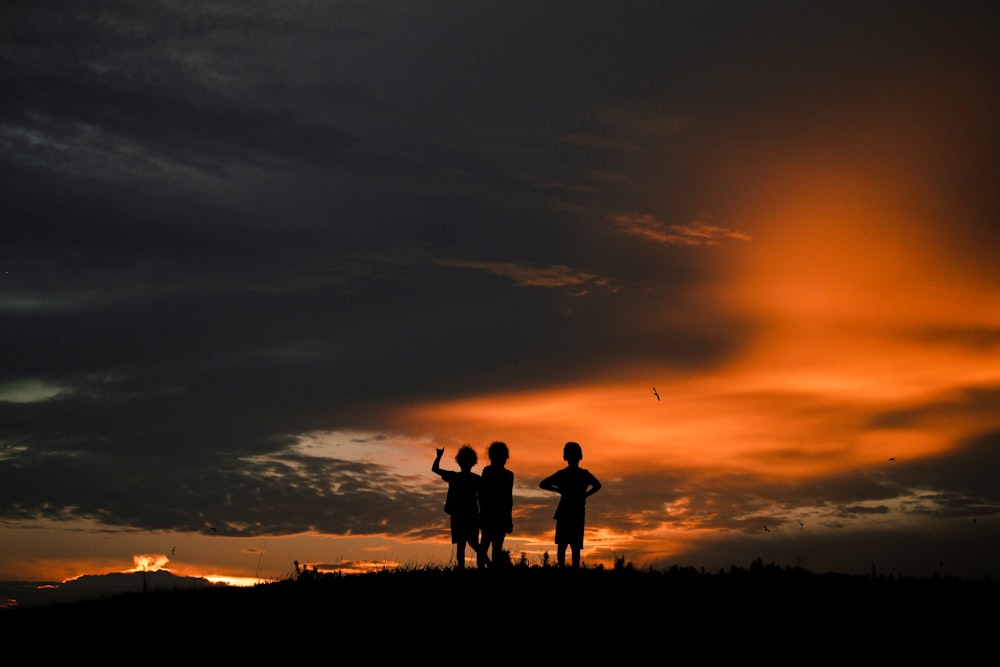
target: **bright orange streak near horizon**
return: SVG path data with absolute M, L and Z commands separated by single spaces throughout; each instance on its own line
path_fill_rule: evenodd
M 884 458 L 882 452 L 875 453 L 835 438 L 817 437 L 815 433 L 837 428 L 820 415 L 806 413 L 798 417 L 777 415 L 766 403 L 786 400 L 772 392 L 757 397 L 748 385 L 743 395 L 733 391 L 733 377 L 674 383 L 661 388 L 662 402 L 631 385 L 587 387 L 548 392 L 470 399 L 443 405 L 426 406 L 415 410 L 414 418 L 423 423 L 433 423 L 436 430 L 482 435 L 469 438 L 477 443 L 505 434 L 519 473 L 538 476 L 561 466 L 561 445 L 567 440 L 577 440 L 584 447 L 584 464 L 611 475 L 641 474 L 670 468 L 689 471 L 703 470 L 714 475 L 732 467 L 766 476 L 793 477 L 827 474 L 866 465 Z M 916 449 L 911 445 L 908 450 L 912 456 L 934 451 L 932 444 Z M 810 439 L 808 446 L 794 453 L 804 437 Z

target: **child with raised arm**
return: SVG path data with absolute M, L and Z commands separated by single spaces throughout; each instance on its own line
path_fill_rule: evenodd
M 565 567 L 566 546 L 571 548 L 573 569 L 579 568 L 584 536 L 586 499 L 601 489 L 601 484 L 595 476 L 578 464 L 583 458 L 581 445 L 571 441 L 564 444 L 563 457 L 568 466 L 541 480 L 539 488 L 559 493 L 560 499 L 554 517 L 556 521 L 555 540 L 557 547 L 557 562 L 560 567 Z
M 503 441 L 495 441 L 488 446 L 487 454 L 491 464 L 484 467 L 481 474 L 482 486 L 480 501 L 482 536 L 482 546 L 484 553 L 489 552 L 490 563 L 492 567 L 503 567 L 509 564 L 509 558 L 502 552 L 506 534 L 512 533 L 513 525 L 512 517 L 514 473 L 504 466 L 509 458 L 509 449 Z
M 444 510 L 450 515 L 451 542 L 456 545 L 456 569 L 465 569 L 466 545 L 472 546 L 477 555 L 478 567 L 486 567 L 487 561 L 484 548 L 480 545 L 479 534 L 479 496 L 481 488 L 481 476 L 471 471 L 478 459 L 476 452 L 470 445 L 466 444 L 461 446 L 455 457 L 461 471 L 448 470 L 440 468 L 440 462 L 444 452 L 444 448 L 437 448 L 432 470 L 449 484 Z

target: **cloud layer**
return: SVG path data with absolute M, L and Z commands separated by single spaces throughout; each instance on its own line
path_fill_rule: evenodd
M 13 3 L 3 12 L 0 182 L 0 425 L 0 579 L 105 564 L 114 558 L 73 540 L 75 553 L 59 553 L 36 536 L 55 528 L 117 536 L 129 564 L 136 535 L 203 536 L 199 566 L 249 575 L 259 567 L 240 541 L 283 540 L 281 564 L 449 558 L 442 485 L 429 471 L 434 451 L 506 440 L 517 480 L 512 551 L 551 552 L 553 498 L 537 490 L 537 480 L 559 467 L 562 442 L 577 440 L 604 487 L 588 508 L 588 559 L 596 564 L 624 554 L 639 563 L 727 566 L 757 558 L 848 572 L 867 571 L 872 559 L 913 575 L 936 569 L 979 577 L 998 559 L 997 439 L 1000 432 L 1000 247 L 995 23 L 988 3 L 909 3 L 906 14 L 860 2 L 815 8 L 781 3 L 440 3 L 250 2 L 160 3 Z

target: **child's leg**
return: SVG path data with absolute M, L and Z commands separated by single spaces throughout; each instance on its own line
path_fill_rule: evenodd
M 501 534 L 493 546 L 493 553 L 495 554 L 492 559 L 491 565 L 496 564 L 499 558 L 500 567 L 504 568 L 512 566 L 512 559 L 509 551 L 505 549 L 505 534 Z
M 559 567 L 564 567 L 565 565 L 566 547 L 568 546 L 565 544 L 559 544 L 557 552 L 557 563 Z
M 503 545 L 505 536 L 502 533 L 492 541 L 491 562 L 493 564 L 497 563 L 499 557 L 501 565 L 506 565 L 505 558 L 503 551 Z
M 458 569 L 464 569 L 465 565 L 466 543 L 465 541 L 461 541 L 456 543 L 456 565 Z
M 488 544 L 485 540 L 480 541 L 478 537 L 472 547 L 475 549 L 477 557 L 477 566 L 480 568 L 486 568 L 489 564 L 489 560 L 487 554 Z
M 572 546 L 572 567 L 575 569 L 579 568 L 581 555 L 581 549 L 577 546 Z

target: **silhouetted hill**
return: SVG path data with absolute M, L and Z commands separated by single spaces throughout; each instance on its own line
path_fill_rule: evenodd
M 954 661 L 971 637 L 991 635 L 996 625 L 1000 589 L 994 584 L 939 577 L 916 579 L 821 574 L 758 564 L 713 574 L 682 568 L 660 571 L 586 569 L 571 571 L 548 567 L 512 568 L 504 572 L 433 569 L 379 572 L 357 575 L 327 574 L 253 586 L 124 593 L 110 598 L 11 610 L 0 613 L 5 636 L 44 628 L 61 637 L 89 635 L 91 625 L 125 631 L 176 632 L 182 641 L 204 635 L 226 643 L 227 652 L 253 657 L 252 645 L 279 643 L 287 649 L 314 644 L 332 649 L 353 646 L 379 657 L 414 655 L 433 649 L 455 661 L 454 649 L 473 662 L 487 650 L 507 661 L 536 661 L 600 652 L 637 653 L 625 663 L 638 662 L 641 651 L 698 651 L 704 659 L 743 652 L 781 651 L 773 661 L 783 662 L 804 649 L 812 656 L 807 661 L 864 650 L 866 659 L 878 654 L 896 661 L 902 653 L 923 658 L 947 650 Z M 179 645 L 167 644 L 167 650 L 181 650 Z
M 12 595 L 17 599 L 17 606 L 24 607 L 59 604 L 84 600 L 106 598 L 127 593 L 138 593 L 184 589 L 201 589 L 221 586 L 199 577 L 183 577 L 175 575 L 166 569 L 147 572 L 112 573 L 99 575 L 84 575 L 55 586 L 45 586 L 40 582 L 33 585 L 27 582 L 0 582 L 0 588 L 5 594 Z M 13 587 L 8 591 L 4 586 Z

